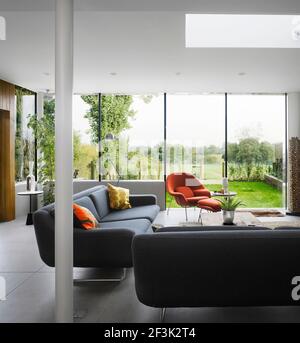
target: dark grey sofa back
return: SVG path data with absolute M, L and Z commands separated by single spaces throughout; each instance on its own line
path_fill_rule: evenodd
M 90 194 L 90 197 L 92 200 L 96 209 L 99 214 L 100 218 L 102 218 L 109 214 L 110 210 L 109 206 L 109 202 L 108 193 L 106 187 L 104 188 L 102 188 Z
M 137 295 L 140 301 L 146 305 L 156 307 L 248 306 L 261 306 L 300 305 L 291 298 L 292 286 L 291 281 L 294 276 L 300 275 L 300 230 L 263 230 L 259 231 L 251 230 L 245 231 L 174 232 L 156 233 L 152 235 L 144 234 L 135 237 L 133 241 L 133 260 Z

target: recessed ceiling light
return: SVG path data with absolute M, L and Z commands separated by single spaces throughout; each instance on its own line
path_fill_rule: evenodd
M 240 72 L 239 71 L 238 76 L 245 76 L 247 74 L 244 72 Z
M 111 77 L 112 76 L 116 76 L 118 74 L 115 72 L 110 72 Z

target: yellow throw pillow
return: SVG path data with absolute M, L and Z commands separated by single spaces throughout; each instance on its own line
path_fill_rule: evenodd
M 110 184 L 108 184 L 108 190 L 109 196 L 110 208 L 116 210 L 128 209 L 132 207 L 131 206 L 129 200 L 129 189 L 122 188 L 120 187 L 116 187 Z

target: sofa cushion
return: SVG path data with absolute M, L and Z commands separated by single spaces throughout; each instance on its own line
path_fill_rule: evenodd
M 106 216 L 103 218 L 101 218 L 101 222 L 116 221 L 127 220 L 136 219 L 140 219 L 144 218 L 149 220 L 153 222 L 159 212 L 160 209 L 158 205 L 147 205 L 145 206 L 140 206 L 129 209 L 124 210 L 112 211 Z
M 137 234 L 140 234 L 152 231 L 151 224 L 150 220 L 144 219 L 135 219 L 131 220 L 125 220 L 119 221 L 107 222 L 101 223 L 101 229 L 128 229 L 133 231 Z
M 195 189 L 197 190 L 193 190 L 194 195 L 197 196 L 202 196 L 211 197 L 211 192 L 207 189 Z
M 93 202 L 90 197 L 86 196 L 83 197 L 75 200 L 74 199 L 74 203 L 78 205 L 86 208 L 91 211 L 92 215 L 93 214 L 99 223 L 100 219 L 100 218 L 96 209 Z
M 106 188 L 103 188 L 90 194 L 90 198 L 91 198 L 98 213 L 100 218 L 102 218 L 110 213 L 109 202 L 108 192 Z

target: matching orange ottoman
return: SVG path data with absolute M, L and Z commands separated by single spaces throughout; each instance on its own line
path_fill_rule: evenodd
M 203 209 L 213 212 L 217 212 L 221 211 L 221 205 L 219 201 L 215 199 L 209 198 L 205 198 L 207 199 L 202 199 L 197 202 L 197 207 Z
M 203 225 L 202 216 L 202 209 L 204 209 L 213 212 L 217 212 L 221 211 L 221 205 L 219 201 L 215 199 L 209 198 L 205 198 L 207 199 L 202 199 L 197 202 L 197 207 L 200 208 L 199 216 L 198 218 L 198 222 L 199 222 L 201 218 L 201 225 Z

